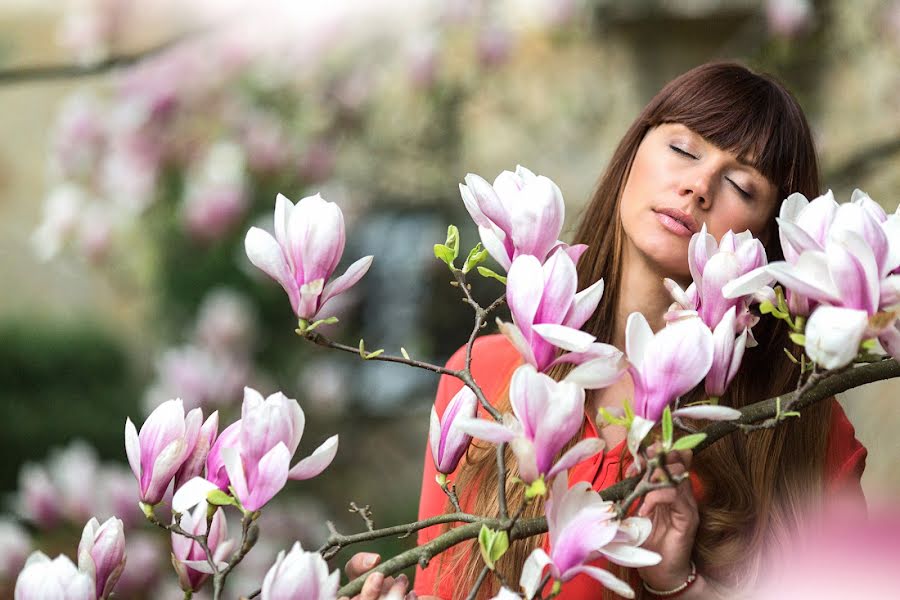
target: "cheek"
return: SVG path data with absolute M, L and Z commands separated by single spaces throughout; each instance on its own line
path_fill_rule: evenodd
M 768 211 L 762 214 L 752 206 L 742 202 L 733 202 L 725 206 L 719 206 L 720 210 L 707 221 L 707 228 L 710 234 L 719 239 L 729 230 L 738 233 L 749 230 L 758 238 L 766 234 L 771 216 Z

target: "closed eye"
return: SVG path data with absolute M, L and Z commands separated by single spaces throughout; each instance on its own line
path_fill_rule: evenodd
M 742 188 L 736 183 L 732 179 L 726 178 L 727 180 L 744 199 L 748 199 L 753 198 L 751 194 Z
M 676 146 L 672 145 L 669 145 L 670 149 L 671 149 L 676 153 L 696 160 L 696 156 L 693 155 Z

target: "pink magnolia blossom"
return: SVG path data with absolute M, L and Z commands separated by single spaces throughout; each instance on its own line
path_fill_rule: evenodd
M 191 456 L 198 439 L 202 423 L 202 412 L 198 409 L 191 410 L 185 417 L 183 404 L 180 399 L 173 399 L 163 403 L 150 414 L 138 433 L 130 418 L 126 420 L 125 435 L 126 452 L 131 470 L 138 479 L 140 488 L 140 500 L 146 504 L 155 505 L 161 501 L 169 485 L 182 465 Z
M 582 387 L 593 389 L 610 385 L 622 375 L 621 352 L 609 345 L 596 342 L 594 336 L 579 330 L 594 312 L 603 294 L 603 279 L 576 294 L 577 276 L 574 260 L 564 251 L 556 251 L 542 266 L 535 256 L 523 255 L 514 260 L 507 277 L 507 300 L 513 319 L 513 324 L 499 322 L 500 329 L 510 340 L 527 363 L 542 371 L 562 362 L 574 363 L 584 367 L 571 374 Z M 554 357 L 558 348 L 569 351 L 558 358 Z
M 201 476 L 204 470 L 207 457 L 211 447 L 217 437 L 219 418 L 218 411 L 214 411 L 207 419 L 202 426 L 194 448 L 177 472 L 174 479 L 174 485 L 175 489 L 180 488 L 182 484 L 197 476 Z
M 265 575 L 261 590 L 261 600 L 332 600 L 336 597 L 340 579 L 339 570 L 328 572 L 328 565 L 319 553 L 304 551 L 299 542 L 295 542 L 290 551 L 286 555 L 283 550 L 279 552 L 274 564 Z
M 305 416 L 298 403 L 279 392 L 264 398 L 254 389 L 246 387 L 242 410 L 242 418 L 224 430 L 213 445 L 206 459 L 206 478 L 196 477 L 177 490 L 173 500 L 173 509 L 182 512 L 204 500 L 211 490 L 232 487 L 244 508 L 249 511 L 257 511 L 279 492 L 289 479 L 304 480 L 317 476 L 333 461 L 338 445 L 338 435 L 333 435 L 308 456 L 290 468 L 290 461 L 300 443 L 305 425 Z
M 471 442 L 471 436 L 464 433 L 457 424 L 457 419 L 461 417 L 476 418 L 478 401 L 474 393 L 468 386 L 464 386 L 453 398 L 446 408 L 442 418 L 438 418 L 436 408 L 432 407 L 430 422 L 429 437 L 430 448 L 437 472 L 450 475 L 455 470 L 462 456 Z
M 0 523 L 0 581 L 12 581 L 14 575 L 18 573 L 23 567 L 32 547 L 31 539 L 25 528 L 11 519 L 1 518 Z
M 92 518 L 85 526 L 78 549 L 78 564 L 79 570 L 89 575 L 96 585 L 96 598 L 101 599 L 109 598 L 125 566 L 125 543 L 123 522 L 119 518 L 111 517 L 101 525 L 96 518 Z
M 732 307 L 715 327 L 713 331 L 713 357 L 712 364 L 705 380 L 705 392 L 712 397 L 721 397 L 735 376 L 740 366 L 748 339 L 749 329 L 744 329 L 736 338 L 734 333 L 736 317 L 736 307 Z
M 205 552 L 197 542 L 173 532 L 171 536 L 173 564 L 179 579 L 179 584 L 184 591 L 196 591 L 200 588 L 212 572 Z M 208 546 L 218 569 L 224 568 L 227 564 L 226 560 L 237 546 L 235 540 L 227 539 L 227 525 L 223 509 L 217 508 L 211 521 L 207 541 Z M 192 513 L 182 514 L 180 525 L 186 531 L 195 535 L 207 534 L 207 506 L 205 502 L 201 502 Z
M 245 181 L 245 158 L 240 147 L 232 142 L 218 142 L 210 147 L 199 163 L 189 170 L 183 207 L 183 218 L 187 232 L 200 241 L 214 241 L 222 238 L 238 223 L 245 213 L 248 203 Z
M 502 423 L 482 419 L 458 417 L 456 421 L 461 430 L 475 437 L 495 443 L 508 443 L 516 456 L 522 480 L 530 484 L 542 477 L 546 480 L 597 453 L 603 449 L 603 441 L 595 437 L 581 440 L 554 462 L 555 457 L 570 440 L 580 431 L 584 417 L 585 390 L 571 382 L 557 382 L 548 376 L 536 371 L 533 366 L 525 364 L 517 368 L 511 379 L 509 393 L 514 415 L 505 415 Z
M 35 551 L 27 560 L 24 568 L 17 578 L 14 595 L 15 600 L 95 600 L 96 596 L 94 582 L 89 574 L 79 571 L 71 560 L 66 555 L 60 555 L 52 560 L 40 551 Z
M 621 522 L 617 519 L 613 503 L 603 500 L 590 486 L 589 482 L 578 482 L 569 489 L 567 475 L 564 470 L 554 479 L 550 496 L 545 507 L 550 541 L 550 555 L 541 548 L 535 549 L 525 562 L 520 581 L 526 596 L 529 600 L 538 594 L 544 571 L 548 566 L 554 581 L 565 582 L 580 574 L 594 578 L 607 588 L 626 598 L 634 598 L 634 593 L 630 586 L 606 570 L 586 563 L 604 557 L 614 563 L 633 568 L 658 564 L 662 557 L 658 554 L 639 547 L 650 536 L 651 520 L 641 517 L 630 517 Z
M 245 239 L 246 253 L 251 262 L 281 284 L 287 293 L 295 314 L 302 319 L 311 320 L 328 311 L 323 309 L 328 301 L 355 285 L 367 271 L 372 261 L 372 256 L 363 257 L 351 265 L 343 275 L 328 282 L 343 254 L 345 239 L 343 214 L 337 204 L 325 201 L 319 194 L 304 198 L 295 205 L 280 193 L 276 200 L 274 219 L 274 237 L 264 230 L 254 227 L 249 230 Z
M 466 185 L 460 184 L 460 191 L 466 208 L 479 229 L 482 242 L 489 253 L 505 270 L 509 270 L 514 260 L 521 255 L 535 256 L 541 264 L 556 247 L 564 247 L 576 261 L 587 247 L 583 245 L 569 247 L 558 240 L 564 218 L 564 204 L 562 195 L 557 185 L 547 177 L 539 176 L 522 166 L 517 166 L 515 172 L 504 171 L 497 177 L 492 185 L 476 174 L 468 174 L 465 179 Z

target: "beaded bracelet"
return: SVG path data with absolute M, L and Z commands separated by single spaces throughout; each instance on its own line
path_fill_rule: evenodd
M 668 590 L 657 590 L 651 587 L 645 582 L 643 582 L 643 586 L 646 591 L 658 597 L 664 597 L 671 598 L 679 596 L 684 592 L 696 581 L 697 577 L 696 565 L 691 560 L 691 572 L 685 581 L 675 588 Z

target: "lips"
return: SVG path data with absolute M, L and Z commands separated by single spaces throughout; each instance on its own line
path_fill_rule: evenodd
M 698 232 L 700 228 L 696 220 L 688 213 L 678 209 L 672 208 L 655 208 L 654 212 L 665 215 L 680 223 L 693 234 Z

